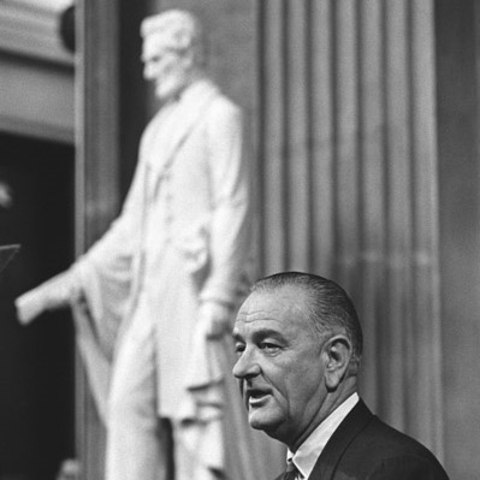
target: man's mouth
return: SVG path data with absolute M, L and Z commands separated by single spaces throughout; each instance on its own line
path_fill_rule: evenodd
M 270 395 L 269 391 L 258 389 L 248 389 L 246 393 L 246 402 L 249 407 L 257 407 L 262 406 Z

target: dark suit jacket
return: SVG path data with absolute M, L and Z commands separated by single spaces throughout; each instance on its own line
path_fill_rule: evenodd
M 308 480 L 448 480 L 448 476 L 438 461 L 428 449 L 415 440 L 385 424 L 372 414 L 361 399 L 334 433 L 323 450 Z

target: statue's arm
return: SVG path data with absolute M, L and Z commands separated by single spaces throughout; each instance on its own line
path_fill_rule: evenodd
M 28 324 L 44 312 L 69 306 L 72 301 L 82 299 L 83 292 L 81 271 L 91 270 L 103 275 L 107 278 L 123 277 L 129 274 L 132 252 L 134 248 L 132 244 L 133 232 L 138 230 L 145 172 L 143 164 L 139 164 L 121 213 L 102 237 L 66 271 L 57 275 L 22 295 L 15 300 L 18 320 L 23 324 Z
M 69 305 L 71 300 L 77 295 L 81 295 L 81 291 L 80 284 L 73 268 L 57 275 L 22 295 L 15 300 L 15 304 L 17 311 L 17 317 L 22 324 L 28 324 L 44 312 L 58 309 Z

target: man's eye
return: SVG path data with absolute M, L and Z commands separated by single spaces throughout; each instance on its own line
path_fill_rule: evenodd
M 269 353 L 275 353 L 277 352 L 282 348 L 277 344 L 269 342 L 262 342 L 260 345 L 260 347 L 264 352 Z
M 245 349 L 245 345 L 240 343 L 236 343 L 235 346 L 235 352 L 238 354 L 242 353 Z

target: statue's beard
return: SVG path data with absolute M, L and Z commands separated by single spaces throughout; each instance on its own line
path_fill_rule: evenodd
M 157 80 L 155 90 L 156 96 L 162 101 L 168 100 L 172 98 L 178 94 L 188 85 L 189 81 L 189 77 L 187 73 L 183 71 L 172 71 L 167 73 Z

